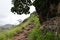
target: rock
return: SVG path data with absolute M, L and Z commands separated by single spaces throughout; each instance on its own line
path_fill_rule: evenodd
M 50 31 L 57 32 L 55 31 L 60 32 L 59 29 L 60 31 L 60 17 L 55 17 L 43 23 L 43 25 L 41 27 L 48 30 L 45 31 L 49 30 L 47 31 Z

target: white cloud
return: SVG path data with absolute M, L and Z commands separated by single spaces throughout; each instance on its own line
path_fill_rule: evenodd
M 31 13 L 35 11 L 35 7 L 33 5 L 31 6 L 30 7 L 30 11 L 29 9 L 30 13 Z
M 11 0 L 0 0 L 0 25 L 11 24 L 18 24 L 20 23 L 16 20 L 22 19 L 20 20 L 23 20 L 28 17 L 31 15 L 24 15 L 26 14 L 18 15 L 14 14 L 11 12 L 10 11 L 10 10 L 13 5 L 11 4 Z M 35 8 L 32 6 L 30 7 L 31 9 L 30 10 L 31 14 L 34 10 L 35 12 Z M 31 8 L 31 7 L 32 7 L 33 8 Z
M 30 14 L 28 15 L 23 14 L 21 15 L 11 15 L 4 18 L 0 20 L 0 25 L 10 24 L 14 24 L 15 25 L 19 24 L 19 20 L 18 22 L 17 20 L 21 19 L 22 21 L 30 16 Z

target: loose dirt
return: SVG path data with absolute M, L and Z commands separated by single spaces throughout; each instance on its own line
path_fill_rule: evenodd
M 22 28 L 21 32 L 17 33 L 14 37 L 14 40 L 30 40 L 28 39 L 29 31 L 34 28 L 34 23 L 30 23 L 26 28 Z

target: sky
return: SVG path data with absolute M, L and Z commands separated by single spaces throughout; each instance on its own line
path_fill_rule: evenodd
M 0 25 L 10 24 L 17 25 L 19 24 L 19 21 L 16 20 L 23 20 L 29 17 L 31 15 L 29 14 L 27 15 L 23 14 L 21 15 L 13 14 L 10 9 L 11 9 L 12 5 L 13 6 L 11 1 L 13 0 L 0 0 Z M 31 6 L 29 11 L 30 11 L 31 14 L 34 10 L 35 12 L 35 10 L 34 6 Z

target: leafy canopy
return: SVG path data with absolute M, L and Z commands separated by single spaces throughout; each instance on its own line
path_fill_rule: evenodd
M 12 4 L 14 5 L 11 9 L 12 12 L 14 13 L 21 14 L 25 13 L 26 14 L 31 13 L 29 11 L 30 7 L 28 7 L 32 5 L 32 4 L 31 0 L 12 0 Z

